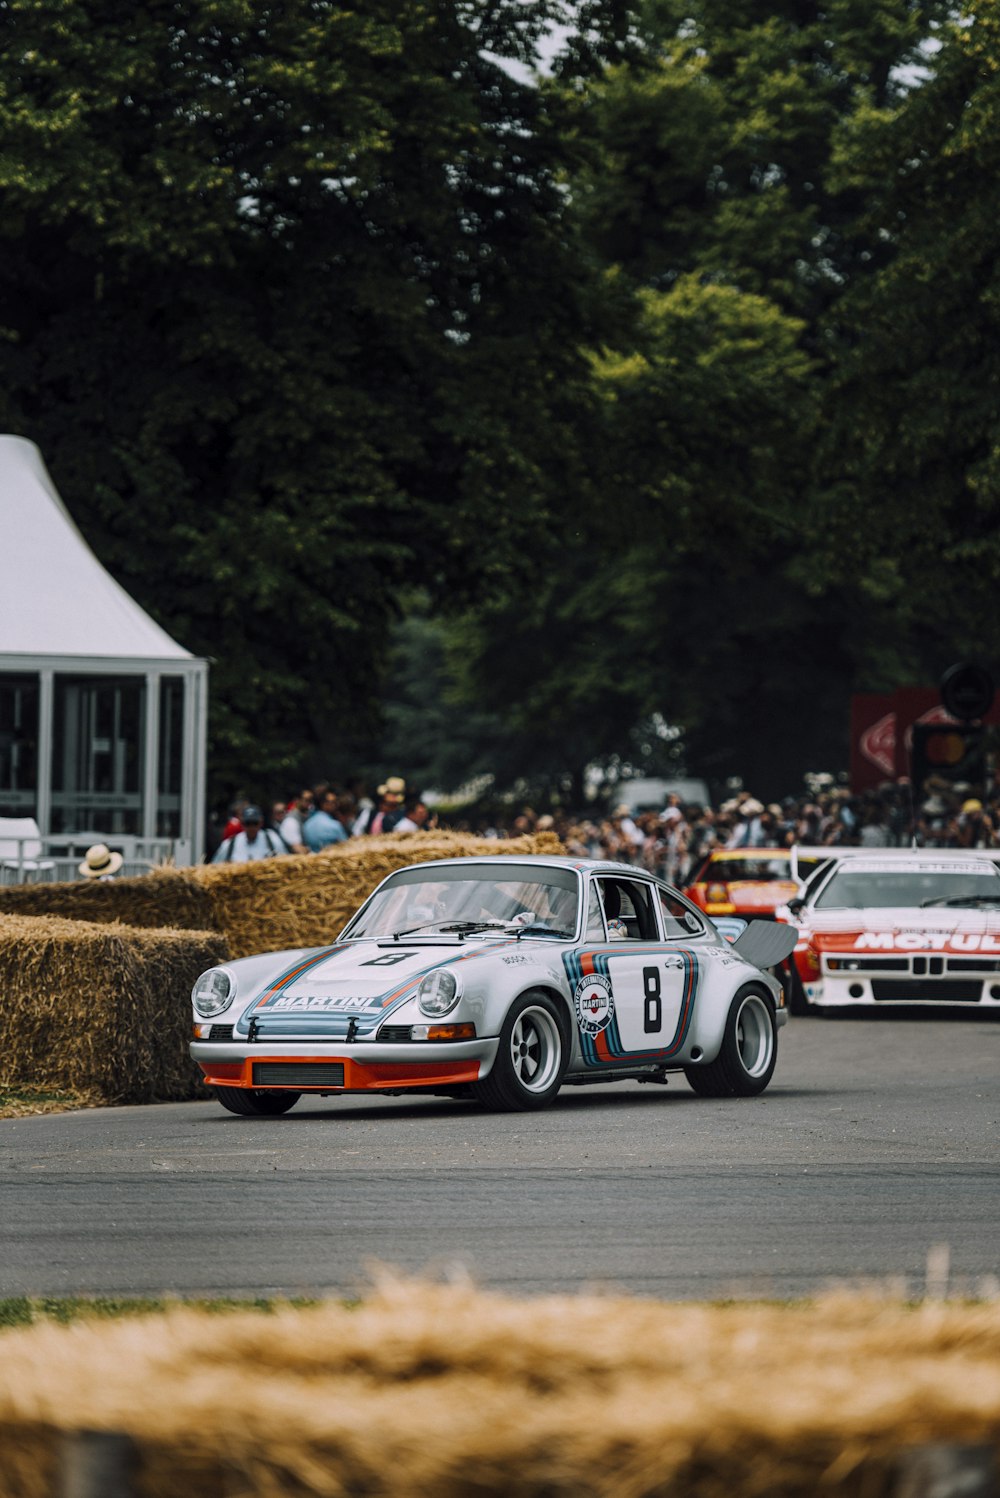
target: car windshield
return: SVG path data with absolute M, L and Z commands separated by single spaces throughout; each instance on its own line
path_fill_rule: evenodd
M 740 857 L 713 859 L 706 868 L 704 878 L 710 882 L 734 882 L 747 881 L 760 882 L 776 880 L 792 881 L 790 858 L 780 855 L 761 857 Z
M 706 862 L 698 876 L 698 882 L 734 883 L 743 881 L 756 882 L 786 881 L 795 882 L 790 855 L 779 852 L 767 852 L 754 856 L 713 856 Z M 821 860 L 816 857 L 799 857 L 798 862 L 798 878 L 802 881 L 817 868 Z
M 988 865 L 981 868 L 964 865 L 958 867 L 943 865 L 904 869 L 859 870 L 846 864 L 837 870 L 816 900 L 816 908 L 857 907 L 875 908 L 918 907 L 929 903 L 944 904 L 957 901 L 976 903 L 980 900 L 1000 903 L 1000 876 Z
M 504 866 L 467 864 L 443 866 L 428 864 L 393 874 L 343 932 L 346 938 L 381 938 L 452 930 L 461 933 L 495 926 L 533 935 L 571 937 L 577 928 L 578 878 L 573 870 L 526 865 L 512 861 Z

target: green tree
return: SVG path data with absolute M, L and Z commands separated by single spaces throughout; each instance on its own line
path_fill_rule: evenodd
M 0 422 L 38 441 L 73 514 L 113 574 L 190 649 L 213 658 L 211 764 L 218 787 L 351 763 L 371 740 L 388 630 L 402 586 L 418 581 L 450 604 L 492 595 L 532 552 L 557 505 L 574 388 L 586 373 L 579 345 L 582 262 L 573 252 L 557 175 L 559 150 L 541 93 L 499 64 L 532 60 L 542 31 L 567 11 L 560 2 L 376 0 L 337 6 L 326 0 L 158 0 L 135 11 L 91 0 L 6 0 L 0 15 Z
M 847 576 L 861 577 L 877 620 L 860 655 L 871 685 L 879 687 L 903 678 L 934 680 L 957 658 L 973 656 L 1000 668 L 1000 641 L 994 601 L 1000 574 L 1000 418 L 995 394 L 1000 380 L 1000 194 L 1000 15 L 990 6 L 939 29 L 921 83 L 898 108 L 870 108 L 844 124 L 836 162 L 841 182 L 866 203 L 860 229 L 882 251 L 875 273 L 851 286 L 827 320 L 826 334 L 837 355 L 833 418 L 819 459 L 830 481 L 818 497 L 814 574 L 826 590 L 844 586 Z
M 589 439 L 593 463 L 577 527 L 552 554 L 548 574 L 524 597 L 479 613 L 463 636 L 461 677 L 471 701 L 503 700 L 508 732 L 498 760 L 533 765 L 557 783 L 560 773 L 579 794 L 585 766 L 635 759 L 636 726 L 655 715 L 687 729 L 686 746 L 692 761 L 719 779 L 739 767 L 760 785 L 790 773 L 789 745 L 803 752 L 802 704 L 774 661 L 797 645 L 801 616 L 774 585 L 774 558 L 792 555 L 798 531 L 796 507 L 814 422 L 809 359 L 800 349 L 800 328 L 766 299 L 685 276 L 666 292 L 641 292 L 634 350 L 595 358 L 595 387 L 600 397 Z
M 839 455 L 822 439 L 837 426 L 842 343 L 830 333 L 844 292 L 869 281 L 896 253 L 864 216 L 867 188 L 842 169 L 842 140 L 874 110 L 895 115 L 910 108 L 913 72 L 942 7 L 905 0 L 764 3 L 760 0 L 647 6 L 641 52 L 589 82 L 563 86 L 556 107 L 578 156 L 569 188 L 588 248 L 605 270 L 594 378 L 596 413 L 580 440 L 589 460 L 578 509 L 580 535 L 553 552 L 546 584 L 481 623 L 481 665 L 465 671 L 480 692 L 496 691 L 500 641 L 522 641 L 507 686 L 510 718 L 536 739 L 548 705 L 554 731 L 597 758 L 622 755 L 635 721 L 654 712 L 683 727 L 690 767 L 715 779 L 739 772 L 768 795 L 798 783 L 805 769 L 845 763 L 849 695 L 869 674 L 875 656 L 889 676 L 903 669 L 900 644 L 879 594 L 881 561 L 869 551 L 864 569 L 828 563 L 839 503 L 830 488 Z

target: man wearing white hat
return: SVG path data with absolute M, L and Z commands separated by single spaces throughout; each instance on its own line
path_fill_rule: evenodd
M 740 820 L 726 845 L 729 848 L 746 847 L 759 847 L 764 845 L 765 839 L 760 819 L 765 809 L 761 802 L 751 797 L 747 797 L 741 801 L 735 811 Z
M 375 835 L 392 830 L 393 826 L 402 818 L 406 789 L 406 783 L 403 777 L 393 776 L 377 788 L 378 803 L 372 810 L 362 812 L 353 825 L 352 835 Z

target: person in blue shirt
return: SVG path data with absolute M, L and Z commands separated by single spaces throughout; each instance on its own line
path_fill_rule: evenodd
M 336 815 L 338 802 L 336 793 L 329 790 L 324 795 L 321 803 L 306 819 L 303 825 L 303 841 L 310 851 L 314 853 L 334 843 L 345 841 L 348 837 L 348 833 L 343 824 Z

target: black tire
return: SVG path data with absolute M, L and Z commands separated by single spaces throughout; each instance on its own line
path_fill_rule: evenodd
M 710 1097 L 757 1096 L 767 1088 L 774 1071 L 777 1055 L 777 1027 L 773 1002 L 770 996 L 755 987 L 740 989 L 731 1003 L 719 1056 L 712 1063 L 684 1068 L 687 1080 L 696 1093 Z
M 302 1093 L 286 1090 L 249 1089 L 227 1086 L 217 1086 L 214 1090 L 217 1099 L 223 1107 L 232 1113 L 242 1116 L 276 1116 L 287 1113 L 298 1101 Z
M 781 976 L 786 998 L 786 1006 L 791 1016 L 802 1016 L 812 1012 L 813 1006 L 810 1005 L 805 993 L 804 986 L 791 958 L 789 958 L 786 966 L 782 971 Z
M 569 1061 L 569 1042 L 564 1015 L 558 1003 L 546 994 L 529 992 L 518 999 L 511 1007 L 501 1028 L 497 1055 L 490 1073 L 473 1087 L 474 1095 L 480 1104 L 494 1111 L 510 1112 L 539 1110 L 549 1106 L 557 1095 Z

